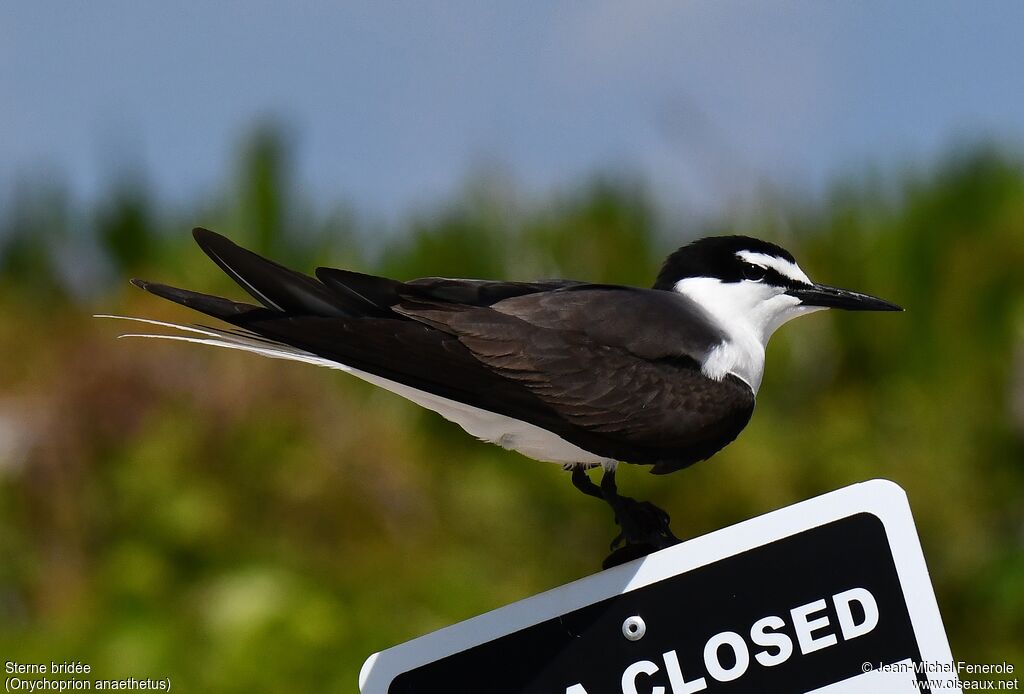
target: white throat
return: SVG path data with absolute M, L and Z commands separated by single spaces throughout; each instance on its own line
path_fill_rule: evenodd
M 777 328 L 795 317 L 816 311 L 822 307 L 802 306 L 799 299 L 787 294 L 780 288 L 752 281 L 724 282 L 714 278 L 698 277 L 681 279 L 675 285 L 673 290 L 693 300 L 708 313 L 725 335 L 725 340 L 708 352 L 701 365 L 703 374 L 718 381 L 730 373 L 748 384 L 754 393 L 758 391 L 763 375 L 767 342 Z

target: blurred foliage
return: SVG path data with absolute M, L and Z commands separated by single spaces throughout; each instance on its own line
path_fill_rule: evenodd
M 891 298 L 907 307 L 906 314 L 820 314 L 786 327 L 773 341 L 756 414 L 741 438 L 712 461 L 664 479 L 626 468 L 620 486 L 669 509 L 681 536 L 696 535 L 856 481 L 885 476 L 902 484 L 910 496 L 955 655 L 970 662 L 1024 662 L 1024 174 L 1020 160 L 990 147 L 956 152 L 934 170 L 883 183 L 848 181 L 819 203 L 772 199 L 741 219 L 722 219 L 679 233 L 636 182 L 600 178 L 545 200 L 524 201 L 501 183 L 477 182 L 460 199 L 390 230 L 360 219 L 343 206 L 325 213 L 303 199 L 291 174 L 289 140 L 268 126 L 243 148 L 234 182 L 192 210 L 169 210 L 142 184 L 119 185 L 94 208 L 80 209 L 58 188 L 34 182 L 16 189 L 0 219 L 0 552 L 0 651 L 18 661 L 82 660 L 99 676 L 170 677 L 183 691 L 352 691 L 361 662 L 370 652 L 596 571 L 614 529 L 607 509 L 573 490 L 564 471 L 473 441 L 437 416 L 340 374 L 241 354 L 144 341 L 114 341 L 121 326 L 89 317 L 95 311 L 191 321 L 190 313 L 126 286 L 135 275 L 236 297 L 241 292 L 193 247 L 187 228 L 206 225 L 285 262 L 311 270 L 318 262 L 407 278 L 429 274 L 521 278 L 561 276 L 649 285 L 664 253 L 701 233 L 729 231 L 775 239 L 793 250 L 813 277 Z

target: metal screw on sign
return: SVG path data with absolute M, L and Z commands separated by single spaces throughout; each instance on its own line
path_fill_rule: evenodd
M 639 615 L 629 617 L 623 622 L 622 629 L 623 636 L 628 640 L 635 641 L 642 639 L 646 632 L 646 625 L 643 619 Z

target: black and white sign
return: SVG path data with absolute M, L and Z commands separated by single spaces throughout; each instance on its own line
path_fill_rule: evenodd
M 778 694 L 907 694 L 929 690 L 927 673 L 916 674 L 915 665 L 953 662 L 905 494 L 895 483 L 877 480 L 848 487 L 736 525 L 494 611 L 371 656 L 359 676 L 362 694 L 488 693 L 493 694 L 729 694 L 770 692 Z

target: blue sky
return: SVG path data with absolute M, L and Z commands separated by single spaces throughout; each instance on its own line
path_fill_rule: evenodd
M 238 142 L 260 118 L 274 117 L 290 125 L 296 141 L 298 175 L 309 196 L 326 203 L 342 199 L 369 213 L 389 215 L 458 192 L 474 171 L 499 164 L 528 191 L 543 192 L 597 170 L 644 175 L 669 204 L 721 209 L 766 187 L 819 191 L 839 173 L 930 161 L 951 142 L 993 137 L 1018 145 L 1024 138 L 1024 2 L 682 2 L 375 2 L 194 2 L 26 0 L 0 3 L 0 185 L 8 188 L 19 176 L 58 177 L 84 200 L 101 193 L 111 177 L 138 166 L 169 202 L 205 196 L 229 172 Z

